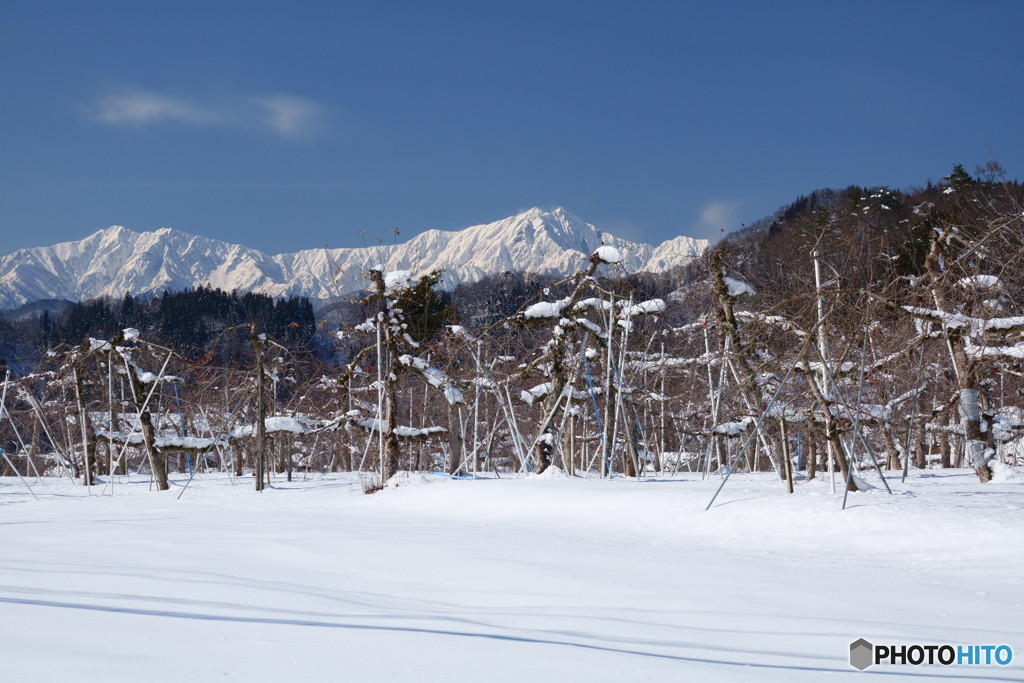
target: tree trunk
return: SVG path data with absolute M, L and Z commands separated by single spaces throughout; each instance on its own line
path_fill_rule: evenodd
M 966 460 L 975 470 L 981 483 L 988 483 L 992 478 L 980 425 L 980 409 L 977 374 L 977 364 L 968 358 L 966 351 L 965 331 L 960 329 L 946 329 L 946 340 L 960 390 L 958 406 L 964 432 Z M 925 268 L 931 280 L 931 292 L 937 308 L 941 313 L 948 313 L 952 310 L 945 298 L 945 293 L 940 285 L 943 272 L 942 261 L 942 247 L 946 232 L 933 231 L 929 253 L 925 260 Z
M 783 460 L 783 466 L 785 473 L 785 479 L 787 483 L 787 490 L 791 495 L 794 491 L 794 487 L 792 465 L 789 452 L 788 441 L 786 426 L 786 421 L 783 419 L 779 419 L 781 449 L 781 453 Z
M 148 405 L 144 405 L 147 394 L 146 385 L 139 379 L 137 370 L 125 361 L 125 365 L 132 392 L 132 397 L 141 427 L 151 469 L 158 491 L 168 490 L 169 486 L 167 470 L 166 456 L 157 450 L 155 443 L 156 435 Z M 116 339 L 112 344 L 116 343 Z
M 381 385 L 383 408 L 383 415 L 378 416 L 383 433 L 379 435 L 383 443 L 383 451 L 381 455 L 381 471 L 382 483 L 386 483 L 399 469 L 400 449 L 395 431 L 398 425 L 398 406 L 395 387 L 396 379 L 401 369 L 398 360 L 398 349 L 394 331 L 391 326 L 386 294 L 386 285 L 383 271 L 371 269 L 370 274 L 373 291 L 377 306 L 376 322 L 378 333 L 379 356 L 381 360 Z
M 251 327 L 250 339 L 254 350 L 255 356 L 257 380 L 257 405 L 256 426 L 255 490 L 261 492 L 264 488 L 264 478 L 266 463 L 266 419 L 264 358 L 262 348 L 262 337 L 257 333 L 255 322 Z
M 984 437 L 981 430 L 980 408 L 978 391 L 975 387 L 961 388 L 960 397 L 960 409 L 965 435 L 965 454 L 968 462 L 975 470 L 981 483 L 988 483 L 992 477 L 985 446 Z
M 159 491 L 169 490 L 169 486 L 166 462 L 166 457 L 156 449 L 155 444 L 156 435 L 151 416 L 148 409 L 140 413 L 140 421 L 154 479 Z
M 83 455 L 82 482 L 84 486 L 91 486 L 93 482 L 93 477 L 97 470 L 96 443 L 95 431 L 91 430 L 88 420 L 88 413 L 84 399 L 84 383 L 81 370 L 76 366 L 73 370 L 73 376 L 75 387 L 75 394 L 81 430 L 84 451 Z
M 854 491 L 858 490 L 850 474 L 849 467 L 845 455 L 845 451 L 839 431 L 837 422 L 831 412 L 829 404 L 818 387 L 813 377 L 807 376 L 808 384 L 815 399 L 818 403 L 824 420 L 825 438 L 832 446 L 832 451 L 838 463 L 840 472 L 845 482 L 849 482 L 847 490 Z
M 947 429 L 938 434 L 940 450 L 940 466 L 947 469 L 952 467 L 951 456 L 951 431 L 947 428 L 951 428 L 954 423 L 954 417 L 951 411 L 946 421 Z
M 887 447 L 886 469 L 891 470 L 902 470 L 900 454 L 900 447 L 892 430 L 892 426 L 888 423 L 884 423 L 882 429 Z
M 809 431 L 807 435 L 806 445 L 807 455 L 807 479 L 811 480 L 815 478 L 818 465 L 817 458 L 817 445 L 812 433 Z
M 449 453 L 448 474 L 454 475 L 460 472 L 462 463 L 464 442 L 462 432 L 461 421 L 458 414 L 458 407 L 455 403 L 448 402 L 449 442 Z
M 915 458 L 915 466 L 919 469 L 927 469 L 927 463 L 926 432 L 924 420 L 920 419 L 913 426 L 915 434 L 914 444 Z

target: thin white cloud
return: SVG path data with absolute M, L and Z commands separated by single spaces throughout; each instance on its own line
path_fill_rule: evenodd
M 101 98 L 93 109 L 93 117 L 100 122 L 115 125 L 143 125 L 167 122 L 181 122 L 199 125 L 214 123 L 218 118 L 215 114 L 196 103 L 151 92 L 137 91 L 115 93 Z
M 283 136 L 290 137 L 305 136 L 316 131 L 320 124 L 323 117 L 323 107 L 317 103 L 306 98 L 286 95 L 272 95 L 257 99 L 256 104 L 262 109 L 262 124 L 268 127 Z
M 278 136 L 291 138 L 308 136 L 320 130 L 326 115 L 326 108 L 313 100 L 287 94 L 273 94 L 256 97 L 228 97 L 213 101 L 170 96 L 151 91 L 133 90 L 113 93 L 99 98 L 87 111 L 93 120 L 107 125 L 145 127 L 171 123 L 179 123 L 193 126 L 268 132 Z
M 699 221 L 695 228 L 701 235 L 712 239 L 716 239 L 724 234 L 739 228 L 737 213 L 737 206 L 736 202 L 712 201 L 702 207 Z

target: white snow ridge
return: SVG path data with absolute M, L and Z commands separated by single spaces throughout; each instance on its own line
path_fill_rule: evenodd
M 275 296 L 300 295 L 324 302 L 367 287 L 364 275 L 370 264 L 386 272 L 408 271 L 414 278 L 438 268 L 446 269 L 442 286 L 449 288 L 507 271 L 563 274 L 583 267 L 595 251 L 608 263 L 621 263 L 628 272 L 644 271 L 661 272 L 693 260 L 707 248 L 708 241 L 679 236 L 658 246 L 630 242 L 604 232 L 560 208 L 549 212 L 535 209 L 499 221 L 455 231 L 428 230 L 401 244 L 356 248 L 320 248 L 272 256 L 253 249 L 166 228 L 141 234 L 116 225 L 99 231 L 80 241 L 20 250 L 0 258 L 0 310 L 43 299 L 85 300 L 99 296 L 138 295 L 205 285 L 231 290 L 253 291 Z

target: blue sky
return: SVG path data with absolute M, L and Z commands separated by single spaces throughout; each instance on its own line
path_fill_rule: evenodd
M 0 10 L 0 252 L 76 239 L 115 223 L 140 232 L 167 226 L 276 253 L 323 246 L 356 246 L 400 228 L 402 240 L 429 228 L 453 229 L 496 220 L 533 206 L 562 206 L 606 231 L 655 243 L 680 234 L 712 238 L 765 215 L 814 188 L 882 184 L 901 188 L 939 179 L 957 162 L 971 170 L 994 155 L 1014 178 L 1024 178 L 1023 2 L 998 2 L 580 2 L 62 2 L 6 0 Z

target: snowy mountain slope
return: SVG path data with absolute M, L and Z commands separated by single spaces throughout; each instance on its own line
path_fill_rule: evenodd
M 365 287 L 365 268 L 381 264 L 386 270 L 406 269 L 421 273 L 443 267 L 446 271 L 444 286 L 450 287 L 504 271 L 567 273 L 581 266 L 601 243 L 617 247 L 625 254 L 624 270 L 660 272 L 692 260 L 708 246 L 706 241 L 679 236 L 656 247 L 616 238 L 560 208 L 550 212 L 534 209 L 496 222 L 455 231 L 429 230 L 401 244 L 345 249 L 320 248 L 273 256 L 241 246 L 165 228 L 140 234 L 116 225 L 78 241 L 20 250 L 0 259 L 0 310 L 42 299 L 82 300 L 100 296 L 138 295 L 207 284 L 226 290 L 259 291 L 273 296 L 302 295 L 325 300 Z

